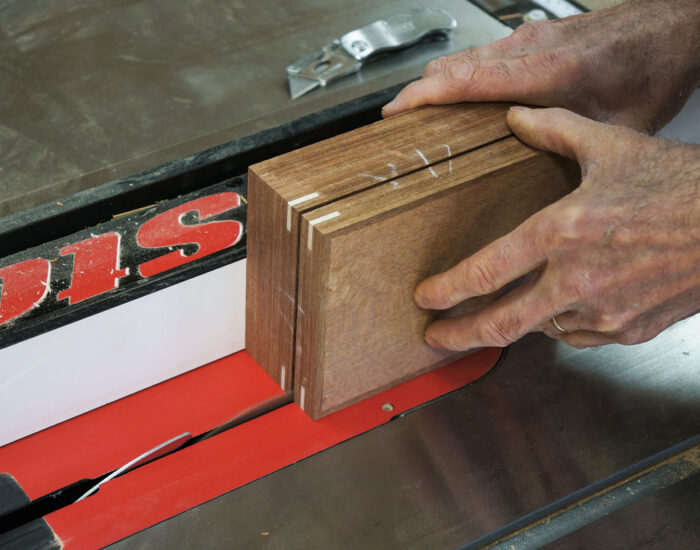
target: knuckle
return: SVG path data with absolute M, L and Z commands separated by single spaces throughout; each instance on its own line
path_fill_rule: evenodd
M 527 59 L 537 70 L 546 74 L 555 74 L 559 80 L 572 81 L 581 71 L 581 62 L 579 57 L 572 50 L 561 48 L 550 48 L 537 53 Z
M 458 59 L 446 64 L 441 73 L 445 82 L 449 85 L 458 87 L 470 82 L 479 80 L 482 66 L 478 60 L 471 60 L 467 58 L 463 59 Z
M 599 230 L 595 221 L 595 216 L 585 205 L 573 203 L 562 206 L 555 214 L 551 227 L 553 244 L 557 246 L 570 246 L 578 248 L 583 243 L 588 242 L 598 237 Z
M 461 279 L 462 279 L 464 286 L 475 294 L 482 295 L 490 293 L 497 289 L 496 275 L 493 272 L 491 264 L 481 259 L 475 259 L 471 262 L 465 262 Z
M 507 77 L 511 75 L 511 72 L 509 66 L 506 62 L 502 61 L 492 61 L 489 67 L 490 73 L 495 76 L 503 77 Z
M 541 111 L 551 118 L 555 119 L 560 118 L 570 112 L 563 107 L 557 106 L 553 107 L 549 107 Z
M 425 68 L 424 72 L 424 76 L 428 76 L 443 71 L 447 63 L 447 57 L 441 57 L 433 60 L 428 63 Z
M 629 311 L 620 311 L 622 312 L 606 313 L 602 313 L 599 318 L 594 324 L 594 330 L 605 333 L 620 333 L 621 338 L 622 337 L 632 333 L 630 329 L 635 316 Z
M 504 347 L 512 343 L 515 339 L 510 328 L 509 324 L 502 319 L 496 318 L 486 319 L 478 325 L 478 334 L 480 341 L 487 345 L 491 345 L 499 347 Z
M 513 38 L 527 42 L 536 41 L 546 35 L 548 30 L 549 24 L 544 21 L 527 21 L 516 28 L 513 34 L 512 33 Z

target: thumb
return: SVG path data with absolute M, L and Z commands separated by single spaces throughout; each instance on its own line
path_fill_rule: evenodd
M 513 106 L 509 111 L 507 117 L 508 124 L 516 136 L 529 145 L 538 149 L 553 152 L 584 164 L 589 157 L 592 149 L 603 144 L 608 139 L 606 133 L 607 125 L 596 122 L 561 108 L 535 109 L 519 106 Z

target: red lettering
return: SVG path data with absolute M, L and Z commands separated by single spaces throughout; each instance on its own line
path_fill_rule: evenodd
M 2 293 L 0 295 L 0 325 L 9 322 L 39 305 L 49 292 L 50 262 L 42 258 L 36 258 L 17 263 L 0 269 L 0 277 Z
M 188 256 L 180 249 L 143 263 L 139 268 L 142 276 L 150 277 L 235 245 L 242 238 L 243 226 L 239 221 L 225 220 L 186 226 L 182 221 L 183 216 L 192 212 L 197 212 L 200 221 L 207 219 L 240 206 L 240 196 L 234 192 L 224 192 L 197 199 L 171 209 L 156 216 L 142 225 L 137 232 L 137 243 L 144 248 L 159 248 L 190 244 L 198 245 L 198 249 Z
M 74 258 L 71 287 L 61 291 L 58 295 L 59 300 L 68 298 L 69 304 L 80 302 L 118 287 L 120 278 L 128 275 L 129 269 L 119 269 L 120 244 L 121 236 L 116 231 L 105 234 L 94 236 L 89 239 L 72 244 L 61 249 L 61 256 L 73 254 Z

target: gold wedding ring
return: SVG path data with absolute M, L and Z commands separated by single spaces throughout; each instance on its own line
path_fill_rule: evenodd
M 551 318 L 551 323 L 555 329 L 562 333 L 567 333 L 568 331 L 561 327 L 557 321 L 555 316 Z

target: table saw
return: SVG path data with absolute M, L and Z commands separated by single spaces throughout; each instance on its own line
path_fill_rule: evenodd
M 5 94 L 0 130 L 4 198 L 0 199 L 0 457 L 0 548 L 481 548 L 696 547 L 700 542 L 700 317 L 687 318 L 644 345 L 576 350 L 536 333 L 505 349 L 485 349 L 312 422 L 244 349 L 247 169 L 250 165 L 379 120 L 381 108 L 434 57 L 500 39 L 526 18 L 563 16 L 586 8 L 574 2 L 436 1 L 328 2 L 199 4 L 113 1 L 95 5 L 67 2 L 49 7 L 11 1 L 0 8 L 0 51 L 7 67 L 0 78 Z M 284 67 L 349 30 L 418 6 L 434 5 L 450 12 L 458 23 L 448 40 L 424 41 L 380 58 L 355 73 L 292 100 Z M 661 135 L 692 141 L 700 139 L 700 94 L 696 93 Z

